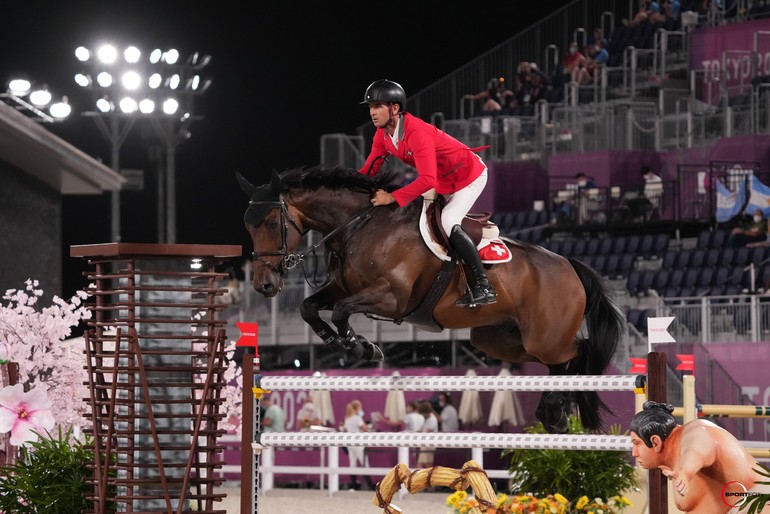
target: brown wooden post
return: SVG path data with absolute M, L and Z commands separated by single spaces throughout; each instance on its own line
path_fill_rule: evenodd
M 647 360 L 647 375 L 648 379 L 647 392 L 647 399 L 653 401 L 667 404 L 666 369 L 667 369 L 665 353 L 659 352 L 649 352 Z M 658 469 L 648 471 L 649 514 L 668 514 L 667 480 Z
M 247 352 L 243 354 L 242 373 L 243 385 L 242 400 L 242 431 L 241 470 L 241 507 L 239 511 L 243 514 L 252 513 L 253 509 L 254 494 L 260 493 L 254 490 L 254 455 L 251 444 L 254 438 L 254 398 L 252 390 L 254 371 L 254 355 Z

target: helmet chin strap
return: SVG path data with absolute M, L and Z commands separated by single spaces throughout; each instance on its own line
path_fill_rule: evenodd
M 395 129 L 396 123 L 392 114 L 392 112 L 390 108 L 390 106 L 388 110 L 389 114 L 389 119 L 387 125 L 386 123 L 386 128 L 389 127 L 394 127 Z M 397 116 L 400 114 L 398 112 Z M 394 104 L 389 104 L 392 105 Z

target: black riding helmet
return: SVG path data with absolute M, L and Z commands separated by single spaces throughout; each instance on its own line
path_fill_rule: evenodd
M 399 105 L 402 112 L 405 108 L 406 100 L 406 94 L 402 86 L 395 82 L 386 79 L 382 79 L 376 81 L 369 85 L 365 93 L 364 99 L 360 104 L 368 104 L 374 102 L 384 102 L 395 103 Z

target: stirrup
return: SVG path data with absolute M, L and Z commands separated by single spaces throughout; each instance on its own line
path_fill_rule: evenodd
M 478 305 L 487 305 L 496 303 L 497 299 L 497 294 L 491 287 L 483 288 L 474 287 L 471 291 L 468 292 L 462 297 L 455 302 L 456 306 L 471 308 L 475 307 Z

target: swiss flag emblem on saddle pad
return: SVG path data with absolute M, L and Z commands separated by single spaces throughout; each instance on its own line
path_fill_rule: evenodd
M 479 244 L 478 248 L 479 254 L 483 263 L 488 264 L 496 264 L 511 261 L 512 256 L 508 248 L 502 240 L 498 239 L 493 239 L 489 240 L 485 239 Z

